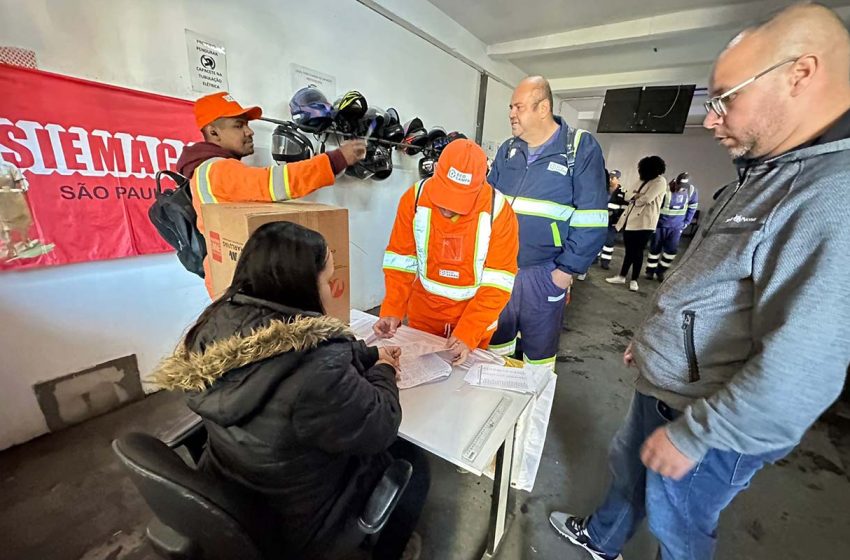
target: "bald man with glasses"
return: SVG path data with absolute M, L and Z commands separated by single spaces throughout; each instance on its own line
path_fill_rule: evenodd
M 719 515 L 762 467 L 789 454 L 807 430 L 841 393 L 850 359 L 850 272 L 847 265 L 850 241 L 845 202 L 850 194 L 850 37 L 842 21 L 830 9 L 814 4 L 798 4 L 782 11 L 765 23 L 740 33 L 718 57 L 711 76 L 704 124 L 734 160 L 740 178 L 722 192 L 681 262 L 658 291 L 649 314 L 623 356 L 626 365 L 637 369 L 636 392 L 624 424 L 614 438 L 609 457 L 613 480 L 603 504 L 588 518 L 553 511 L 549 522 L 563 536 L 598 560 L 615 560 L 644 517 L 659 542 L 662 560 L 707 560 L 714 557 Z M 820 557 L 809 544 L 801 541 L 798 555 Z

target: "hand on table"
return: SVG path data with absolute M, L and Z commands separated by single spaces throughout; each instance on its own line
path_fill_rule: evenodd
M 394 317 L 381 317 L 373 326 L 373 331 L 378 338 L 383 339 L 390 338 L 394 336 L 398 328 L 401 324 L 401 319 Z
M 470 349 L 467 344 L 453 335 L 447 339 L 447 348 L 452 356 L 452 365 L 459 365 L 465 362 L 470 353 Z
M 396 346 L 390 346 L 378 348 L 379 358 L 376 364 L 387 364 L 391 366 L 397 371 L 400 367 L 401 348 Z

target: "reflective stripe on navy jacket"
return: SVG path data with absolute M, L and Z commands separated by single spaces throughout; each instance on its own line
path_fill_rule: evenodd
M 519 221 L 520 248 L 518 262 L 520 268 L 554 262 L 558 268 L 571 274 L 580 274 L 586 271 L 604 244 L 608 222 L 608 203 L 607 180 L 601 147 L 589 132 L 576 130 L 574 137 L 575 155 L 573 168 L 569 169 L 567 151 L 570 127 L 558 116 L 554 118 L 560 126 L 557 139 L 548 145 L 533 163 L 527 164 L 528 144 L 519 138 L 509 139 L 499 148 L 487 181 L 507 196 Z

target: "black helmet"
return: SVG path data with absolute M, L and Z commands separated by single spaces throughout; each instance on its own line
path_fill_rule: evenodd
M 334 116 L 334 122 L 341 131 L 345 133 L 355 133 L 360 120 L 365 114 L 368 108 L 368 105 L 364 96 L 359 91 L 351 90 L 335 101 L 333 106 Z
M 436 166 L 436 158 L 426 156 L 420 159 L 418 168 L 419 170 L 419 175 L 421 179 L 426 179 L 431 177 L 434 173 Z
M 272 144 L 271 151 L 273 159 L 277 162 L 282 163 L 287 163 L 309 159 L 314 153 L 314 149 L 310 141 L 305 135 L 300 132 L 295 124 L 290 121 L 276 127 L 272 135 Z
M 318 89 L 314 87 L 306 87 L 297 91 L 293 96 L 289 104 L 291 114 L 294 122 L 301 128 L 313 132 L 321 132 L 329 127 L 333 121 L 333 108 L 324 94 Z
M 386 111 L 386 120 L 381 138 L 388 141 L 400 143 L 404 139 L 405 135 L 404 129 L 401 124 L 397 109 L 391 108 Z
M 441 136 L 437 134 L 435 139 L 430 143 L 430 151 L 435 158 L 438 158 L 447 145 L 455 140 L 468 138 L 464 134 L 457 131 L 454 131 Z M 429 137 L 436 131 L 432 130 L 429 134 Z
M 376 148 L 376 152 L 374 160 L 374 167 L 375 171 L 373 179 L 378 180 L 384 180 L 390 176 L 393 170 L 392 155 L 392 151 L 389 147 L 378 145 Z
M 687 172 L 682 172 L 677 176 L 675 181 L 677 185 L 689 184 L 690 180 L 689 179 L 689 173 Z
M 363 117 L 360 119 L 356 133 L 360 136 L 366 136 L 379 138 L 383 137 L 386 120 L 386 114 L 382 109 L 375 107 L 369 107 Z
M 345 174 L 349 176 L 363 180 L 373 178 L 377 180 L 382 180 L 388 178 L 392 171 L 392 166 L 391 153 L 390 149 L 373 142 L 369 142 L 367 146 L 367 153 L 365 158 L 361 161 L 354 164 L 346 169 Z
M 405 135 L 401 143 L 406 145 L 406 147 L 400 148 L 402 152 L 408 155 L 414 155 L 420 152 L 426 145 L 428 141 L 428 134 L 420 118 L 414 118 L 404 124 L 404 131 Z

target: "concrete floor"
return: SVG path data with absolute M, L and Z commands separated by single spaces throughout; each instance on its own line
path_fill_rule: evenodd
M 548 526 L 548 511 L 558 509 L 587 514 L 600 501 L 607 484 L 606 454 L 608 443 L 622 420 L 631 398 L 631 373 L 621 365 L 621 353 L 648 305 L 655 283 L 642 280 L 640 294 L 603 283 L 603 271 L 594 268 L 587 281 L 576 286 L 562 334 L 558 384 L 544 454 L 533 493 L 514 492 L 512 523 L 497 558 L 509 560 L 520 559 L 585 560 L 588 555 L 565 544 Z M 102 417 L 0 453 L 0 559 L 136 560 L 156 558 L 142 536 L 150 513 L 114 459 L 109 444 L 118 435 L 134 429 L 154 433 L 182 410 L 180 396 L 162 392 Z M 722 516 L 717 559 L 848 559 L 850 553 L 850 414 L 829 414 L 812 429 L 800 447 L 781 464 L 766 468 Z M 432 490 L 419 529 L 423 539 L 423 560 L 465 560 L 480 557 L 489 514 L 490 480 L 459 473 L 454 467 L 434 457 Z M 644 527 L 624 550 L 626 560 L 653 560 L 657 547 Z

